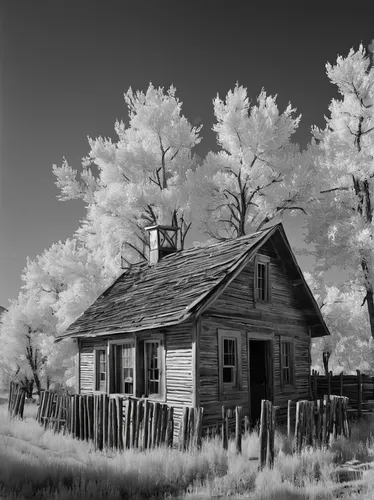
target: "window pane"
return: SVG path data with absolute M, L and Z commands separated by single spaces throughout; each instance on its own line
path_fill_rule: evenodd
M 148 342 L 145 344 L 146 352 L 146 386 L 148 395 L 151 394 L 160 394 L 160 366 L 159 353 L 159 342 Z
M 224 384 L 229 384 L 234 385 L 236 384 L 237 362 L 237 358 L 236 354 L 237 348 L 237 339 L 223 338 L 223 355 L 222 376 L 222 380 Z
M 121 362 L 122 369 L 121 386 L 121 392 L 125 394 L 133 394 L 133 382 L 134 360 L 134 344 L 130 343 L 127 343 L 122 345 L 121 353 L 122 357 Z
M 234 366 L 236 365 L 235 354 L 236 354 L 235 349 L 235 344 L 236 340 L 234 339 L 224 339 L 224 358 L 223 362 L 224 366 Z
M 101 349 L 96 351 L 96 361 L 97 365 L 96 372 L 96 390 L 105 391 L 106 389 L 106 353 L 105 349 Z
M 256 286 L 257 292 L 257 296 L 258 300 L 265 301 L 267 300 L 267 293 L 266 272 L 266 264 L 258 263 L 257 266 L 257 282 Z
M 290 361 L 291 355 L 291 343 L 289 342 L 282 342 L 281 345 L 281 359 L 282 369 L 283 383 L 286 384 L 290 384 L 291 382 L 291 365 Z
M 223 367 L 223 383 L 233 383 L 234 381 L 234 371 L 232 367 Z

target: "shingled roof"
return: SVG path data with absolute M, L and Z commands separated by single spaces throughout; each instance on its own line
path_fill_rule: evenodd
M 329 334 L 318 307 L 305 281 L 289 246 L 282 224 L 278 224 L 270 228 L 246 236 L 220 243 L 179 251 L 164 258 L 154 265 L 143 262 L 131 266 L 63 333 L 55 340 L 60 340 L 67 337 L 94 337 L 111 334 L 137 331 L 168 326 L 181 323 L 196 315 L 204 304 L 226 286 L 247 263 L 270 237 L 278 233 L 290 252 L 296 277 L 303 280 L 309 308 L 314 308 L 316 312 L 316 321 L 320 326 L 313 336 L 319 336 Z

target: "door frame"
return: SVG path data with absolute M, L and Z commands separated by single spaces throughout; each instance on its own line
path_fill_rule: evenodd
M 267 369 L 270 376 L 266 386 L 266 393 L 269 394 L 268 399 L 272 402 L 274 402 L 274 341 L 275 333 L 267 333 L 247 332 L 247 355 L 248 377 L 248 399 L 250 419 L 252 416 L 251 393 L 250 358 L 250 341 L 265 341 L 265 353 L 267 365 Z

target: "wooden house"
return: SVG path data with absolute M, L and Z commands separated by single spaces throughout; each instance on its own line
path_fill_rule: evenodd
M 254 234 L 221 243 L 178 251 L 176 247 L 176 228 L 157 226 L 150 228 L 150 259 L 126 270 L 59 338 L 73 337 L 77 339 L 79 349 L 77 389 L 79 393 L 105 392 L 127 396 L 143 397 L 173 405 L 175 416 L 180 417 L 183 406 L 204 407 L 204 426 L 212 425 L 220 419 L 222 404 L 229 408 L 240 404 L 253 421 L 259 417 L 261 399 L 267 398 L 280 407 L 279 415 L 284 417 L 288 399 L 296 400 L 309 397 L 310 355 L 311 338 L 330 334 L 321 313 L 297 263 L 282 225 L 282 223 Z

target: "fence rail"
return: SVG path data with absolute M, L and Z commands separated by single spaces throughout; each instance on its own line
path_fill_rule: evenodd
M 8 405 L 8 414 L 10 418 L 18 417 L 22 419 L 23 418 L 24 408 L 26 396 L 26 392 L 17 382 L 10 382 L 10 387 Z
M 355 411 L 359 417 L 364 413 L 372 410 L 374 406 L 373 402 L 374 398 L 374 377 L 362 374 L 358 369 L 356 375 L 344 375 L 343 372 L 339 375 L 332 375 L 331 370 L 328 375 L 319 375 L 319 373 L 313 370 L 311 377 L 312 398 L 316 400 L 321 398 L 325 395 L 337 395 L 349 398 L 349 406 L 348 411 L 352 412 Z

